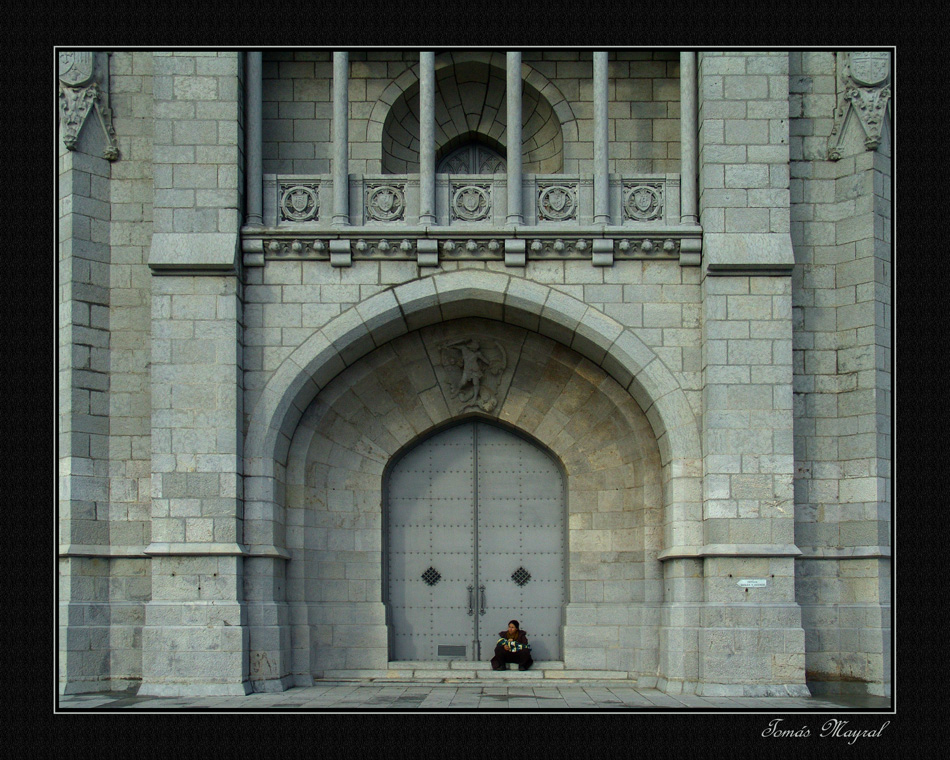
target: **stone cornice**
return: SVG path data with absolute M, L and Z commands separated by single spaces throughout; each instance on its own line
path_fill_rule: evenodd
M 424 261 L 419 255 L 426 252 L 425 265 L 437 265 L 437 260 L 505 260 L 506 241 L 522 241 L 527 260 L 589 260 L 596 265 L 609 265 L 615 260 L 678 260 L 681 265 L 699 265 L 701 257 L 703 234 L 699 226 L 639 225 L 611 226 L 517 226 L 467 227 L 462 225 L 444 226 L 353 226 L 324 230 L 301 224 L 276 228 L 246 226 L 240 231 L 244 266 L 263 266 L 266 260 L 309 260 L 334 262 L 333 253 L 349 253 L 350 260 Z
M 242 556 L 250 558 L 265 557 L 288 560 L 292 557 L 287 550 L 272 545 L 247 547 L 239 544 L 209 543 L 192 544 L 186 543 L 161 543 L 157 542 L 146 546 L 105 546 L 72 544 L 59 546 L 58 553 L 59 558 L 77 557 L 96 558 L 131 558 L 150 559 L 155 556 Z
M 795 545 L 747 544 L 708 544 L 700 547 L 694 546 L 671 547 L 659 553 L 658 558 L 661 562 L 673 559 L 700 559 L 708 557 L 798 557 L 802 553 Z
M 888 546 L 856 546 L 854 547 L 801 547 L 802 555 L 799 559 L 822 560 L 863 559 L 873 559 L 880 558 L 891 559 L 893 550 Z

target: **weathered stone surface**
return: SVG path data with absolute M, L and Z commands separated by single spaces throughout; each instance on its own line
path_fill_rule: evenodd
M 243 160 L 251 125 L 242 52 L 116 52 L 111 58 L 109 103 L 121 159 L 106 161 L 88 126 L 60 160 L 60 587 L 66 628 L 60 662 L 63 691 L 138 683 L 153 693 L 274 691 L 328 674 L 387 674 L 385 467 L 404 446 L 468 413 L 495 418 L 546 445 L 564 464 L 569 502 L 564 547 L 571 588 L 563 679 L 613 671 L 680 694 L 800 694 L 805 680 L 888 692 L 891 356 L 889 114 L 873 152 L 853 114 L 833 55 L 771 51 L 697 52 L 698 228 L 688 238 L 624 216 L 619 200 L 629 182 L 660 183 L 670 229 L 680 223 L 680 86 L 676 52 L 612 52 L 608 124 L 613 226 L 593 228 L 594 94 L 584 54 L 526 50 L 522 57 L 525 86 L 525 226 L 503 227 L 509 192 L 502 171 L 492 177 L 491 211 L 464 230 L 448 218 L 418 229 L 418 109 L 408 103 L 419 65 L 413 50 L 350 53 L 349 126 L 350 222 L 361 225 L 367 208 L 359 183 L 406 182 L 404 217 L 371 228 L 314 234 L 332 214 L 332 53 L 282 50 L 264 53 L 262 143 L 266 218 L 278 218 L 279 181 L 296 176 L 318 188 L 315 220 L 264 239 L 239 233 L 251 165 Z M 451 50 L 436 56 L 438 146 L 474 131 L 490 144 L 504 143 L 504 54 Z M 506 360 L 496 376 L 478 359 L 488 390 L 481 406 L 464 408 L 439 351 L 455 338 L 503 348 Z M 538 185 L 558 176 L 576 192 L 575 216 L 533 227 Z M 736 575 L 768 579 L 765 588 L 737 588 Z

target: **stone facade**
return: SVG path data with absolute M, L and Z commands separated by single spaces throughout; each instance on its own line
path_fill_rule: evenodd
M 492 418 L 547 447 L 566 474 L 568 598 L 564 608 L 562 677 L 609 672 L 673 692 L 726 695 L 856 691 L 890 695 L 890 283 L 889 63 L 872 53 L 700 52 L 686 69 L 678 51 L 609 51 L 607 99 L 610 223 L 593 227 L 597 116 L 592 53 L 532 50 L 521 56 L 525 225 L 506 225 L 504 209 L 512 191 L 502 173 L 463 181 L 482 188 L 501 215 L 455 217 L 454 176 L 435 176 L 437 225 L 420 225 L 419 53 L 366 50 L 348 54 L 347 225 L 333 225 L 334 53 L 276 50 L 262 54 L 260 146 L 251 146 L 254 83 L 247 52 L 95 52 L 113 135 L 87 117 L 71 150 L 60 141 L 60 686 L 67 693 L 139 686 L 144 694 L 233 693 L 282 689 L 327 677 L 384 678 L 400 670 L 390 659 L 383 569 L 387 463 L 429 431 L 474 414 Z M 473 140 L 506 155 L 505 51 L 453 52 L 435 55 L 435 146 L 438 158 Z M 436 346 L 474 333 L 504 346 L 508 361 L 488 405 L 464 409 L 447 384 Z M 540 210 L 547 186 L 578 213 L 546 219 Z M 264 188 L 263 226 L 246 224 L 255 180 Z M 395 188 L 386 216 L 367 217 L 376 187 Z M 877 125 L 857 103 L 883 103 Z M 62 82 L 71 103 L 89 83 Z M 697 177 L 680 177 L 692 152 Z M 690 192 L 695 195 L 698 225 L 689 219 Z M 695 117 L 679 106 L 694 96 Z M 259 147 L 263 175 L 252 168 Z

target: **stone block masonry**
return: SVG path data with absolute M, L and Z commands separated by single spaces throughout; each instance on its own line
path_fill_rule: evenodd
M 60 684 L 70 692 L 141 686 L 140 694 L 236 694 L 281 690 L 326 676 L 390 674 L 385 471 L 392 458 L 436 427 L 479 413 L 532 437 L 556 455 L 565 474 L 563 663 L 574 672 L 619 674 L 671 693 L 743 696 L 850 690 L 889 694 L 891 307 L 889 126 L 873 151 L 859 120 L 838 115 L 849 54 L 707 50 L 686 57 L 682 82 L 679 51 L 608 51 L 608 108 L 596 110 L 591 51 L 526 51 L 522 53 L 525 175 L 547 183 L 560 173 L 593 188 L 595 128 L 606 109 L 609 173 L 619 198 L 630 175 L 669 172 L 664 219 L 699 218 L 702 227 L 677 260 L 656 245 L 669 233 L 612 208 L 625 237 L 653 236 L 652 247 L 596 239 L 575 250 L 552 241 L 592 236 L 582 203 L 576 219 L 544 221 L 536 233 L 553 243 L 533 247 L 531 230 L 472 225 L 472 237 L 497 240 L 476 256 L 460 223 L 454 248 L 412 227 L 420 184 L 408 180 L 406 217 L 316 236 L 331 205 L 332 51 L 287 49 L 263 54 L 263 172 L 319 175 L 320 220 L 245 229 L 245 61 L 242 52 L 122 52 L 111 54 L 109 96 L 119 161 L 99 159 L 109 134 L 87 127 L 60 157 Z M 417 50 L 349 52 L 347 124 L 350 174 L 411 172 L 418 159 Z M 476 135 L 505 156 L 505 50 L 451 51 L 435 54 L 437 146 L 444 154 Z M 464 407 L 439 346 L 472 335 L 504 346 L 506 369 L 481 378 L 495 396 L 491 409 Z M 679 208 L 680 146 L 699 112 L 683 165 L 696 165 L 698 198 Z M 348 201 L 361 224 L 370 206 L 357 188 Z M 269 225 L 277 186 L 262 184 Z M 533 219 L 539 198 L 531 191 L 524 210 Z M 680 94 L 691 116 L 680 124 Z
M 844 123 L 850 131 L 840 137 L 841 160 L 827 160 L 832 121 L 828 116 L 847 53 L 792 53 L 789 79 L 792 96 L 791 152 L 792 232 L 796 263 L 793 279 L 794 362 L 796 539 L 804 554 L 797 567 L 807 640 L 807 676 L 815 693 L 851 691 L 890 694 L 890 455 L 891 397 L 890 374 L 892 337 L 890 319 L 890 143 L 868 152 L 857 120 Z

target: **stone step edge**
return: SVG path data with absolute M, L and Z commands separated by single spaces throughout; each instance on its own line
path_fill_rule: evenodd
M 537 670 L 519 671 L 515 668 L 507 671 L 495 671 L 411 669 L 381 671 L 377 670 L 356 671 L 352 670 L 326 670 L 321 678 L 314 678 L 315 682 L 339 681 L 358 682 L 370 680 L 379 682 L 402 681 L 443 681 L 447 679 L 455 681 L 481 681 L 492 682 L 512 680 L 542 680 L 561 681 L 571 679 L 577 680 L 637 682 L 625 673 L 583 670 Z
M 484 661 L 390 661 L 387 666 L 389 670 L 398 671 L 431 669 L 432 670 L 466 670 L 489 671 L 491 667 L 489 662 Z M 564 661 L 536 661 L 531 665 L 531 670 L 565 670 Z M 517 668 L 514 663 L 510 667 Z

